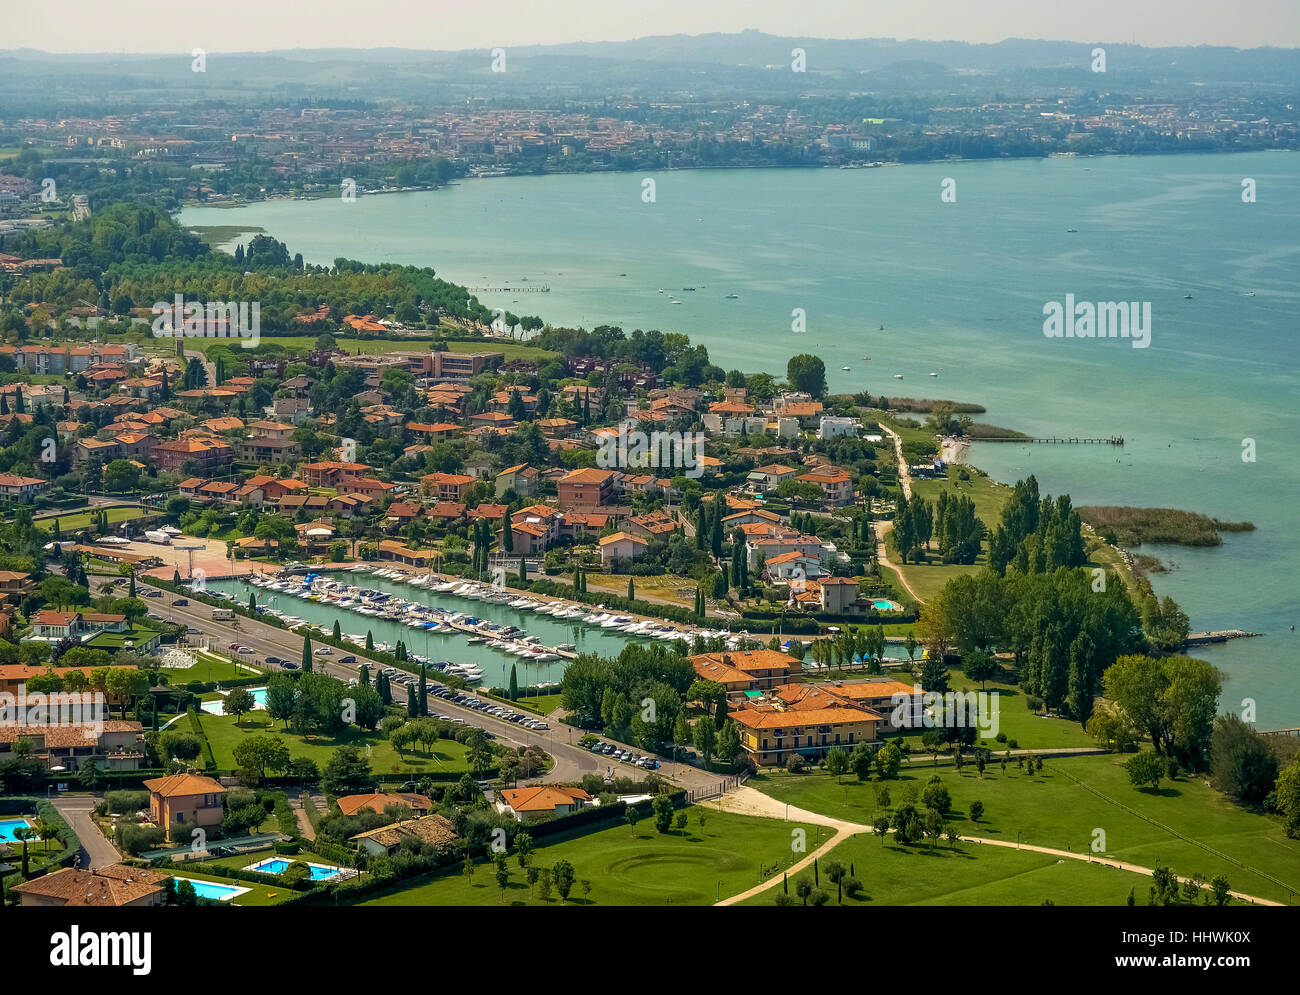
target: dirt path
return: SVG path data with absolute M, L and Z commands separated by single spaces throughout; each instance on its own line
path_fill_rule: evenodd
M 892 564 L 888 557 L 886 536 L 893 527 L 893 521 L 875 521 L 874 525 L 877 539 L 877 562 L 893 570 L 910 596 L 919 603 L 925 602 L 911 586 L 903 569 L 898 565 Z M 903 455 L 901 436 L 883 424 L 878 422 L 880 429 L 890 437 L 894 446 L 898 472 L 898 478 L 905 498 L 910 499 L 912 495 L 911 478 Z
M 872 826 L 837 819 L 788 805 L 753 788 L 744 786 L 720 798 L 699 803 L 704 806 L 738 814 L 812 823 L 834 828 L 836 832 L 832 839 L 785 872 L 789 876 L 811 865 L 814 858 L 821 858 L 846 839 L 856 834 L 871 834 Z M 1089 852 L 1083 853 L 1010 841 L 967 836 L 960 836 L 961 842 L 1023 850 L 1115 868 L 1151 877 L 1154 873 L 1151 868 L 1114 859 L 1096 858 Z M 769 890 L 779 884 L 782 879 L 774 875 L 770 880 L 715 904 L 726 906 L 732 905 Z M 1256 905 L 1280 906 L 1284 903 L 1231 890 L 1231 896 Z

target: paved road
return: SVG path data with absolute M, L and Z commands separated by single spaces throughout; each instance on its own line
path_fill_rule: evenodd
M 91 819 L 90 814 L 97 801 L 93 796 L 85 795 L 53 797 L 51 801 L 55 808 L 78 836 L 82 844 L 81 867 L 93 869 L 117 863 L 122 859 L 114 846 L 104 837 L 97 824 Z
M 628 775 L 645 773 L 640 769 L 599 756 L 575 745 L 582 733 L 570 726 L 554 726 L 548 731 L 536 731 L 433 697 L 429 708 L 436 713 L 457 717 L 491 732 L 501 740 L 521 746 L 536 745 L 553 756 L 556 764 L 545 776 L 529 783 L 578 781 L 585 774 L 598 773 L 603 775 L 609 766 Z M 145 598 L 154 613 L 197 629 L 214 641 L 215 646 L 224 653 L 232 643 L 251 647 L 255 653 L 237 657 L 264 667 L 266 657 L 273 656 L 298 661 L 302 651 L 302 636 L 243 616 L 227 623 L 211 620 L 211 606 L 195 601 L 181 607 L 173 605 L 174 596 L 165 590 L 160 598 Z M 363 651 L 334 651 L 332 655 L 314 657 L 314 670 L 347 680 L 357 676 L 361 663 L 370 663 L 372 676 L 384 664 L 368 659 Z M 698 789 L 718 784 L 720 777 L 683 765 L 666 765 L 661 772 L 683 787 Z M 394 701 L 406 703 L 406 690 L 399 685 L 392 685 Z M 357 665 L 344 665 L 336 662 L 339 655 L 356 655 Z
M 789 805 L 750 787 L 744 786 L 721 798 L 699 803 L 723 811 L 810 823 L 826 826 L 835 830 L 835 834 L 830 840 L 790 869 L 789 876 L 811 864 L 813 859 L 824 857 L 845 838 L 854 835 L 872 833 L 872 826 L 834 818 Z M 1015 841 L 967 836 L 961 836 L 959 841 L 1024 850 L 1102 865 L 1148 876 L 1154 875 L 1151 868 L 1106 857 L 1097 857 L 1090 852 L 1078 852 L 1034 845 Z M 717 903 L 724 906 L 732 905 L 777 886 L 783 879 L 774 875 L 763 883 Z M 1231 890 L 1232 897 L 1258 905 L 1279 906 L 1283 903 Z

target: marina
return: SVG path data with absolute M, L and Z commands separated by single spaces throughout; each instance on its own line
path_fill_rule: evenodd
M 415 575 L 392 569 L 363 567 L 345 571 L 208 580 L 207 592 L 245 605 L 254 596 L 257 611 L 293 628 L 305 626 L 329 633 L 337 620 L 343 638 L 363 648 L 369 633 L 376 649 L 392 653 L 400 640 L 412 661 L 475 684 L 506 686 L 511 664 L 523 664 L 516 672 L 520 686 L 543 687 L 558 683 L 568 662 L 586 651 L 614 657 L 631 641 L 725 638 L 734 646 L 746 636 L 720 630 L 687 628 L 558 599 L 546 599 L 492 587 L 486 584 L 428 573 Z

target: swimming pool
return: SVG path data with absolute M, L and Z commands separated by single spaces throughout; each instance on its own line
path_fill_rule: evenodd
M 215 715 L 224 715 L 224 697 L 201 703 L 201 707 L 204 712 Z M 266 706 L 267 687 L 247 689 L 254 699 L 254 710 L 264 710 Z
M 872 599 L 872 605 L 878 611 L 901 611 L 901 606 L 891 601 L 883 599 Z
M 23 818 L 4 818 L 0 820 L 0 841 L 7 842 L 15 842 L 18 838 L 13 834 L 16 830 L 31 827 L 31 822 Z
M 294 861 L 290 858 L 278 857 L 272 857 L 247 866 L 246 870 L 278 875 L 284 873 Z M 329 865 L 307 862 L 310 873 L 310 879 L 314 881 L 321 881 L 334 879 L 343 875 L 346 869 L 333 865 Z
M 205 899 L 221 901 L 228 901 L 252 890 L 248 888 L 177 876 L 175 882 L 186 881 L 193 886 L 196 896 Z

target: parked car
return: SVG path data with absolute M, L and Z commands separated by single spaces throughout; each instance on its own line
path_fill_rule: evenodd
M 351 655 L 340 657 L 339 662 L 341 664 L 356 664 L 357 660 L 355 656 Z
M 299 665 L 295 662 L 290 660 L 287 660 L 282 663 L 283 669 L 294 670 L 298 669 Z
M 189 603 L 187 599 L 183 598 L 178 598 L 174 600 L 173 605 L 179 607 L 188 606 Z

